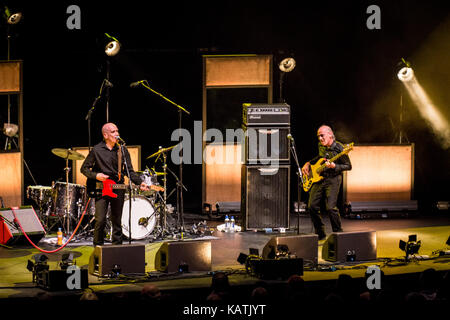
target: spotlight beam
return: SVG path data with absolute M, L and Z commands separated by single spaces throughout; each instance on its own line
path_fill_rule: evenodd
M 407 66 L 402 68 L 397 75 L 404 85 L 408 92 L 412 100 L 417 107 L 421 116 L 431 128 L 433 132 L 445 149 L 450 148 L 450 125 L 448 121 L 434 104 L 418 81 L 411 67 Z

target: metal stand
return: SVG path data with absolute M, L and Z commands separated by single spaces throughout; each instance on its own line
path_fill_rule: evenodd
M 297 234 L 301 233 L 300 232 L 300 203 L 301 197 L 302 181 L 303 177 L 296 150 L 294 137 L 293 138 L 290 134 L 288 138 L 292 141 L 290 148 L 297 167 L 297 173 L 296 171 L 297 177 L 297 184 L 298 198 L 297 223 L 298 221 L 297 228 Z
M 132 201 L 133 193 L 132 182 L 130 176 L 129 169 L 124 147 L 126 143 L 123 143 L 119 146 L 122 150 L 122 158 L 123 158 L 127 173 L 129 185 L 128 187 L 129 191 L 129 218 L 128 225 L 129 237 L 128 235 L 129 240 L 129 244 L 131 244 L 132 238 L 131 228 L 131 224 L 132 218 L 131 220 L 132 206 Z
M 403 143 L 403 136 L 408 144 L 409 142 L 409 140 L 406 134 L 403 130 L 403 114 L 404 110 L 403 105 L 403 94 L 400 94 L 400 104 L 399 102 L 400 110 L 399 119 L 398 130 L 395 135 L 393 142 L 396 142 L 398 137 L 398 143 L 401 144 Z M 395 127 L 392 123 L 392 125 L 394 128 L 395 130 Z
M 179 167 L 179 178 L 180 184 L 177 184 L 177 204 L 178 222 L 177 220 L 179 230 L 183 232 L 184 230 L 184 209 L 182 176 L 183 176 L 183 157 L 182 140 L 180 134 L 179 143 L 181 148 L 180 157 L 181 157 Z M 162 98 L 178 108 L 179 129 L 181 132 L 182 124 L 182 111 L 190 115 L 190 112 L 186 110 L 186 109 L 165 97 L 160 93 L 157 92 L 150 87 L 147 80 L 142 81 L 138 82 L 147 89 L 154 93 L 158 95 Z M 166 212 L 166 206 L 163 211 Z M 164 157 L 164 164 L 166 164 L 165 159 Z

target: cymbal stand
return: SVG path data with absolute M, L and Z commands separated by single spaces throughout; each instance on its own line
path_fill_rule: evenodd
M 65 170 L 66 180 L 66 203 L 65 216 L 67 229 L 66 230 L 66 234 L 69 235 L 70 233 L 70 207 L 69 190 L 69 170 L 70 172 L 69 163 L 69 155 L 68 155 L 65 160 L 66 160 L 66 166 L 64 170 Z
M 166 207 L 167 195 L 167 156 L 166 152 L 162 152 L 163 160 L 163 170 L 164 176 L 163 174 L 164 179 L 163 188 L 164 188 L 163 195 L 163 204 L 162 217 L 160 217 L 160 224 L 162 232 L 162 237 L 167 231 L 167 224 L 166 226 L 167 220 L 167 205 Z

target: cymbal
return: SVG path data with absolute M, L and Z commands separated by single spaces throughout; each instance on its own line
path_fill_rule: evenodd
M 85 159 L 85 156 L 77 152 L 70 149 L 56 148 L 55 148 L 51 150 L 53 154 L 62 158 L 72 160 L 81 160 Z
M 171 150 L 178 145 L 173 145 L 173 146 L 165 148 L 160 148 L 158 151 L 151 155 L 146 158 L 147 159 L 153 158 L 154 157 L 158 155 Z

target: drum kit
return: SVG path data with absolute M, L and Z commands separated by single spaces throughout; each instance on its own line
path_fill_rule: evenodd
M 41 222 L 47 231 L 52 230 L 56 225 L 60 225 L 66 234 L 71 234 L 71 229 L 79 220 L 85 208 L 86 214 L 91 216 L 76 237 L 88 237 L 92 235 L 94 229 L 92 224 L 95 219 L 95 199 L 92 198 L 87 209 L 88 194 L 84 185 L 69 183 L 69 160 L 83 160 L 85 156 L 71 149 L 64 149 L 56 148 L 51 150 L 53 154 L 65 160 L 65 182 L 55 182 L 50 186 L 28 186 L 26 194 L 28 199 L 33 200 L 37 205 Z M 163 162 L 163 172 L 157 172 L 154 168 L 136 172 L 147 185 L 159 186 L 158 178 L 162 177 L 164 190 L 162 195 L 153 189 L 149 191 L 140 191 L 138 185 L 126 191 L 122 215 L 122 233 L 128 238 L 130 226 L 132 240 L 140 240 L 152 237 L 156 238 L 163 237 L 173 229 L 167 223 L 168 214 L 174 213 L 173 207 L 167 203 L 167 173 L 168 169 L 166 164 L 167 152 L 171 150 L 176 146 L 165 148 L 160 147 L 158 151 L 146 158 L 158 161 L 162 156 Z M 107 237 L 111 234 L 110 230 L 106 230 Z M 129 219 L 130 211 L 131 203 L 131 219 Z M 107 228 L 111 226 L 108 221 Z

